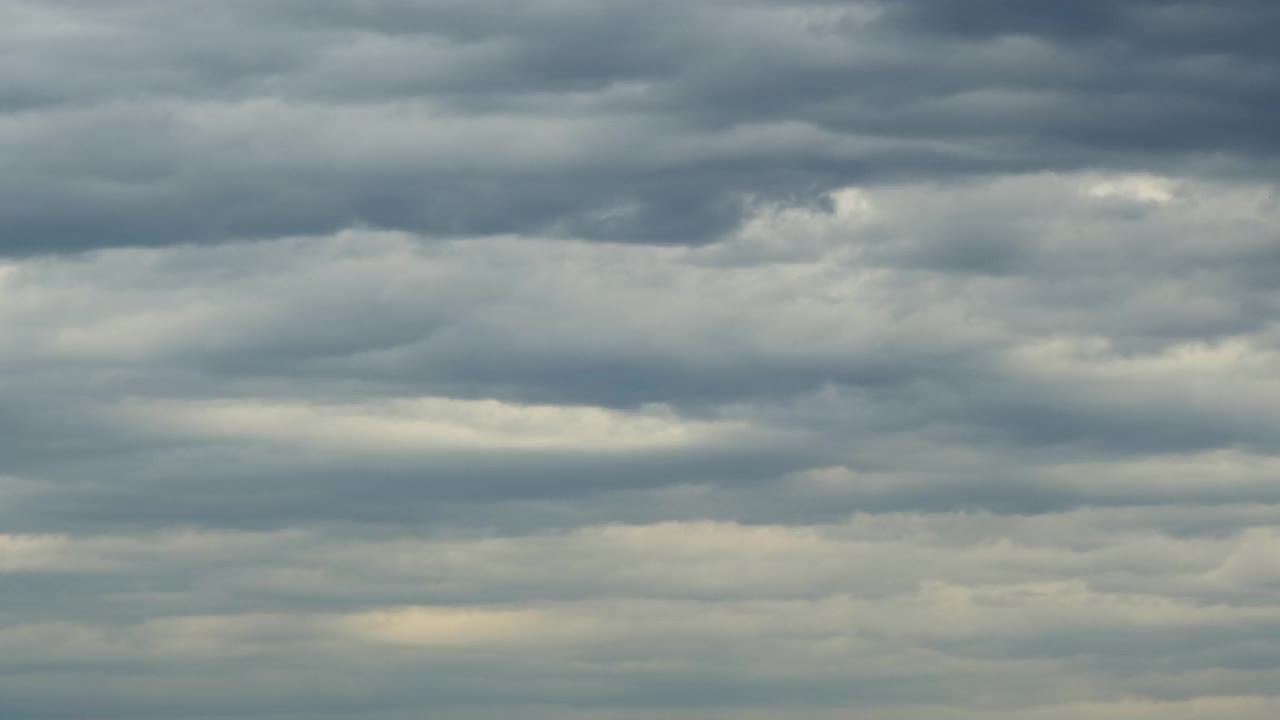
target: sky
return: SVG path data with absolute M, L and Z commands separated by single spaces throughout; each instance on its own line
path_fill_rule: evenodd
M 117 0 L 0 0 L 0 718 L 25 720 L 1262 720 L 1280 716 L 1280 31 L 1280 3 L 1267 0 Z

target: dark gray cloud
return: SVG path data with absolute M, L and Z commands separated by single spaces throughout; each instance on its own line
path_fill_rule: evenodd
M 1081 3 L 1048 11 L 1003 1 L 966 6 L 916 1 L 873 3 L 657 2 L 639 6 L 582 2 L 160 3 L 132 1 L 98 5 L 9 1 L 5 41 L 13 60 L 2 126 L 5 252 L 22 255 L 124 245 L 164 245 L 327 232 L 359 224 L 433 234 L 552 233 L 606 240 L 703 244 L 740 224 L 751 200 L 814 202 L 838 186 L 898 178 L 1080 168 L 1203 167 L 1212 172 L 1276 177 L 1274 132 L 1276 54 L 1267 41 L 1275 10 L 1264 4 L 1195 2 Z

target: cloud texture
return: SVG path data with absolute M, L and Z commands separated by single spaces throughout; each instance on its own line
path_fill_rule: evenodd
M 491 720 L 964 719 L 1264 720 L 1280 708 L 1280 200 L 1276 193 L 1280 8 L 1262 0 L 1033 3 L 998 0 L 589 2 L 585 0 L 155 1 L 0 0 L 0 545 L 0 715 L 5 718 Z

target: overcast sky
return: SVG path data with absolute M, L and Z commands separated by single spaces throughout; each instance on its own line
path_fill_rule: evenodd
M 26 720 L 1267 720 L 1280 715 L 1280 2 L 1245 0 L 0 0 L 0 718 Z

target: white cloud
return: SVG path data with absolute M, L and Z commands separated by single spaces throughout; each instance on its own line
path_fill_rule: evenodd
M 441 449 L 577 450 L 588 452 L 694 447 L 745 440 L 747 427 L 736 422 L 700 422 L 681 419 L 659 406 L 635 413 L 591 407 L 520 405 L 493 400 L 466 400 L 447 398 L 420 398 L 358 405 L 320 405 L 301 402 L 153 401 L 129 404 L 113 414 L 152 433 L 180 432 L 202 437 L 274 442 L 308 448 L 362 452 L 388 451 L 424 453 Z

